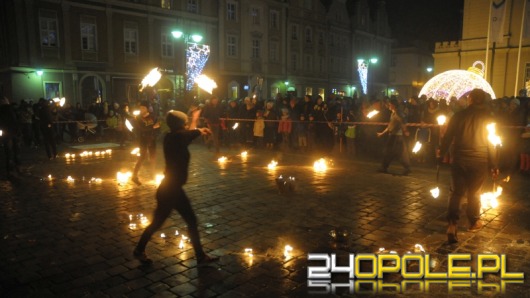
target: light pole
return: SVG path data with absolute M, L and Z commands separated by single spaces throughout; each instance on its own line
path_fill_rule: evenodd
M 368 93 L 368 68 L 370 64 L 376 64 L 378 61 L 378 59 L 374 57 L 372 59 L 366 60 L 362 58 L 357 59 L 358 65 L 358 71 L 362 88 L 363 92 L 363 94 L 367 95 Z
M 179 30 L 175 30 L 171 32 L 172 36 L 176 39 L 183 39 L 185 44 L 184 59 L 185 57 L 184 64 L 184 92 L 185 96 L 187 92 L 192 90 L 195 78 L 200 74 L 209 56 L 209 46 L 205 45 L 200 46 L 198 43 L 202 41 L 203 36 L 196 34 L 187 34 Z M 177 75 L 175 69 L 175 82 L 177 85 Z

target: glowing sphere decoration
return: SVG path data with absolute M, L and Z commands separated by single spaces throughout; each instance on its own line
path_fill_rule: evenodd
M 439 74 L 430 79 L 423 87 L 418 96 L 426 95 L 427 98 L 442 99 L 449 99 L 454 96 L 458 99 L 464 96 L 470 91 L 476 88 L 481 89 L 490 95 L 492 99 L 496 98 L 495 94 L 489 83 L 484 78 L 484 72 L 483 74 L 484 65 L 482 61 L 477 61 L 467 70 L 450 70 Z M 475 67 L 478 64 L 482 65 L 482 69 Z

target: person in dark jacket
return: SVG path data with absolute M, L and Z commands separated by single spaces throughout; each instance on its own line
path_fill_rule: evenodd
M 150 103 L 144 100 L 140 105 L 140 114 L 134 122 L 133 126 L 138 138 L 140 153 L 140 155 L 135 166 L 131 180 L 140 186 L 141 184 L 138 177 L 138 173 L 144 161 L 149 157 L 152 173 L 150 174 L 155 175 L 154 171 L 156 164 L 156 135 L 160 125 L 156 116 L 150 113 Z
M 6 171 L 8 179 L 11 175 L 11 171 L 12 169 L 11 164 L 13 163 L 17 172 L 20 172 L 19 165 L 20 167 L 20 162 L 18 154 L 18 140 L 19 128 L 16 114 L 15 110 L 6 97 L 0 97 L 0 144 L 2 144 L 4 148 L 6 165 Z
M 208 148 L 210 148 L 213 144 L 216 155 L 220 152 L 220 135 L 221 129 L 220 131 L 221 118 L 224 117 L 224 113 L 223 108 L 219 102 L 219 97 L 213 96 L 208 104 L 204 108 L 202 114 L 208 127 L 212 132 L 212 133 L 208 141 Z
M 469 231 L 475 232 L 481 229 L 483 225 L 480 219 L 481 204 L 479 191 L 487 175 L 489 168 L 494 179 L 498 176 L 498 162 L 495 157 L 495 149 L 493 145 L 488 139 L 487 125 L 493 122 L 486 103 L 487 93 L 480 89 L 474 89 L 468 94 L 469 107 L 455 114 L 450 120 L 445 134 L 442 140 L 440 149 L 437 153 L 438 161 L 447 153 L 451 144 L 453 144 L 453 153 L 454 159 L 451 170 L 452 178 L 452 191 L 449 199 L 448 212 L 448 224 L 447 235 L 449 243 L 457 243 L 457 222 L 459 218 L 460 203 L 467 191 L 467 201 L 468 201 L 466 213 L 469 223 Z
M 39 120 L 40 130 L 43 137 L 43 141 L 47 156 L 50 160 L 58 158 L 57 151 L 56 142 L 54 137 L 53 122 L 53 118 L 51 112 L 50 106 L 50 102 L 44 99 L 45 98 L 40 98 L 39 101 L 40 106 L 39 113 Z
M 190 154 L 188 146 L 194 139 L 201 135 L 206 135 L 212 132 L 207 128 L 196 128 L 197 119 L 199 118 L 200 110 L 198 109 L 192 112 L 192 121 L 186 129 L 188 118 L 185 113 L 172 110 L 167 113 L 166 121 L 170 131 L 164 138 L 163 146 L 166 165 L 165 170 L 165 176 L 157 190 L 156 195 L 157 204 L 152 222 L 144 231 L 133 253 L 134 257 L 146 265 L 153 262 L 148 258 L 145 252 L 146 245 L 154 233 L 159 229 L 170 214 L 172 209 L 176 209 L 186 222 L 191 242 L 199 265 L 216 261 L 219 257 L 210 257 L 204 251 L 200 240 L 196 217 L 186 194 L 182 186 L 187 182 Z

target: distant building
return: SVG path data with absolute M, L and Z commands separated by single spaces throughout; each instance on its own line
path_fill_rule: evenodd
M 416 45 L 392 49 L 392 55 L 390 68 L 388 93 L 391 95 L 396 95 L 400 98 L 407 99 L 413 96 L 417 96 L 423 86 L 433 75 L 433 70 L 434 60 L 431 52 L 426 45 L 416 43 Z
M 389 81 L 388 72 L 392 42 L 384 0 L 371 5 L 367 0 L 221 0 L 217 1 L 203 0 L 176 1 L 168 0 L 65 0 L 61 1 L 39 0 L 27 1 L 5 0 L 0 2 L 0 90 L 13 100 L 66 97 L 68 103 L 86 105 L 96 101 L 136 102 L 145 95 L 139 93 L 138 84 L 152 68 L 157 67 L 162 71 L 162 78 L 156 87 L 164 106 L 173 100 L 188 101 L 197 96 L 203 98 L 210 95 L 196 88 L 186 92 L 186 48 L 193 43 L 191 36 L 196 33 L 204 37 L 198 44 L 210 46 L 210 55 L 203 72 L 214 79 L 219 87 L 213 92 L 222 99 L 255 95 L 261 98 L 272 98 L 279 94 L 290 94 L 300 97 L 306 94 L 327 96 L 332 93 L 347 96 L 360 95 L 361 86 L 357 66 L 357 59 L 377 57 L 377 64 L 370 65 L 367 96 L 381 97 L 386 94 Z M 177 39 L 172 33 L 176 30 L 183 32 L 183 36 Z
M 523 32 L 522 45 L 520 56 L 519 69 L 517 66 L 520 36 L 522 28 L 522 20 L 524 0 L 505 1 L 506 8 L 505 16 L 499 40 L 490 35 L 489 51 L 485 78 L 491 85 L 497 97 L 520 95 L 519 91 L 525 88 L 530 79 L 530 32 Z M 490 11 L 490 1 L 484 1 L 464 0 L 462 39 L 457 41 L 443 41 L 436 43 L 434 55 L 434 69 L 436 74 L 453 69 L 466 69 L 472 66 L 475 61 L 481 61 L 486 62 L 486 47 L 488 35 L 488 23 Z

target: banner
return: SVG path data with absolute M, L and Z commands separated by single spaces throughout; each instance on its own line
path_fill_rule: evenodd
M 492 0 L 490 9 L 491 9 L 490 37 L 490 41 L 495 42 L 502 42 L 504 33 L 503 27 L 506 8 L 506 0 Z

